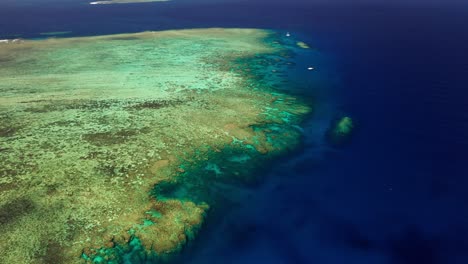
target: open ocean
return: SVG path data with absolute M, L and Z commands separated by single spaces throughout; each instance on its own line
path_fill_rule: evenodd
M 289 156 L 273 162 L 257 184 L 250 186 L 230 186 L 225 198 L 230 201 L 228 208 L 212 213 L 196 239 L 190 243 L 174 261 L 178 263 L 308 263 L 329 264 L 333 263 L 450 264 L 468 263 L 468 25 L 468 5 L 312 4 L 308 1 L 223 1 L 201 2 L 184 0 L 158 3 L 92 6 L 80 1 L 55 1 L 51 0 L 21 1 L 1 0 L 0 5 L 0 38 L 39 38 L 41 32 L 72 31 L 69 36 L 82 36 L 153 30 L 212 27 L 235 27 L 264 28 L 287 32 L 317 49 L 320 56 L 310 57 L 298 64 L 313 64 L 318 70 L 302 74 L 311 81 L 299 93 L 316 99 L 316 112 L 304 126 L 304 145 Z M 331 148 L 324 142 L 323 133 L 332 118 L 342 114 L 350 115 L 358 125 L 352 143 L 342 148 Z

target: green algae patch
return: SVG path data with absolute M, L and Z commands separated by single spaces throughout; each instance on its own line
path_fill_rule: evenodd
M 340 146 L 348 142 L 349 142 L 350 139 L 352 135 L 354 129 L 354 125 L 353 120 L 349 117 L 346 116 L 333 121 L 327 133 L 327 139 L 329 143 L 335 146 Z
M 131 256 L 139 260 L 160 259 L 178 251 L 197 234 L 209 209 L 217 202 L 210 192 L 212 181 L 224 182 L 251 181 L 253 171 L 263 162 L 296 147 L 301 136 L 297 126 L 310 111 L 310 107 L 299 99 L 274 88 L 282 82 L 281 71 L 290 57 L 287 49 L 273 42 L 275 32 L 253 29 L 195 29 L 92 37 L 51 39 L 0 44 L 0 196 L 0 263 L 121 263 L 124 254 L 136 252 Z

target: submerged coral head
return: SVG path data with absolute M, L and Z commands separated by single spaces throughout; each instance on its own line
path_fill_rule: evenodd
M 349 116 L 345 116 L 332 121 L 330 126 L 326 134 L 326 138 L 328 143 L 333 146 L 342 146 L 350 141 L 355 127 L 353 120 Z

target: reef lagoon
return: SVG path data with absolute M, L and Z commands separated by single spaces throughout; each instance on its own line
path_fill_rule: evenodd
M 217 195 L 211 192 L 210 184 L 237 181 L 249 182 L 258 164 L 295 148 L 301 137 L 300 125 L 312 107 L 300 98 L 274 88 L 285 81 L 281 74 L 293 65 L 294 41 L 284 41 L 280 34 L 267 30 L 214 28 L 153 32 L 87 37 L 20 41 L 0 44 L 0 58 L 2 69 L 0 76 L 0 149 L 2 158 L 0 168 L 2 239 L 0 245 L 3 251 L 0 257 L 2 263 L 79 263 L 83 261 L 121 263 L 125 252 L 133 251 L 137 242 L 141 252 L 133 257 L 143 260 L 164 258 L 181 249 L 188 240 L 194 237 L 210 207 L 217 202 Z

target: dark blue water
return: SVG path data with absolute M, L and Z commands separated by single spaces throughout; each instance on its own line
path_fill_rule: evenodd
M 326 69 L 311 77 L 316 84 L 320 80 L 328 84 L 309 92 L 305 86 L 303 94 L 313 93 L 320 101 L 316 114 L 305 126 L 304 146 L 296 153 L 271 165 L 272 169 L 262 183 L 255 186 L 227 187 L 226 198 L 232 202 L 222 215 L 214 215 L 196 240 L 176 260 L 182 263 L 393 263 L 399 264 L 468 263 L 468 23 L 468 7 L 462 5 L 429 7 L 421 5 L 316 5 L 299 1 L 279 3 L 231 1 L 222 3 L 173 2 L 136 5 L 96 6 L 67 2 L 54 6 L 8 2 L 0 7 L 0 36 L 21 34 L 25 37 L 38 37 L 40 32 L 72 30 L 74 35 L 90 35 L 149 30 L 202 27 L 252 27 L 285 30 L 303 38 L 316 47 L 327 61 L 318 63 Z M 352 116 L 359 125 L 351 144 L 341 149 L 330 148 L 323 141 L 322 134 L 328 119 L 342 113 Z

